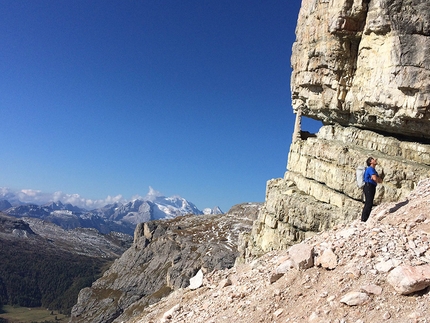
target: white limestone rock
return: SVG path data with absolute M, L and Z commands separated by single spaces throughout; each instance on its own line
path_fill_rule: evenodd
M 340 302 L 350 306 L 355 306 L 360 305 L 368 301 L 369 301 L 370 298 L 369 298 L 368 294 L 361 292 L 350 292 L 346 294 L 341 298 Z
M 203 271 L 200 269 L 194 277 L 190 278 L 190 282 L 189 289 L 193 290 L 196 289 L 200 288 L 203 284 Z
M 329 269 L 331 270 L 336 268 L 337 267 L 338 259 L 336 255 L 331 248 L 327 248 L 329 249 L 325 249 L 320 257 L 317 257 L 316 264 L 324 268 Z
M 314 256 L 313 247 L 308 245 L 305 243 L 301 243 L 299 244 L 293 245 L 288 251 L 292 261 L 295 264 L 297 269 L 301 269 L 302 270 L 307 269 L 313 266 L 314 265 L 313 254 Z
M 430 286 L 430 265 L 414 266 L 409 266 L 405 265 L 397 267 L 391 271 L 387 277 L 388 283 L 399 293 L 403 295 L 411 294 L 411 293 L 422 290 Z

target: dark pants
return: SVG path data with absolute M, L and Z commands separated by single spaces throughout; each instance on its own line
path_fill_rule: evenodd
M 370 215 L 372 209 L 374 197 L 376 192 L 376 186 L 368 183 L 366 183 L 363 189 L 365 198 L 365 202 L 361 217 L 361 221 L 366 222 L 368 219 Z

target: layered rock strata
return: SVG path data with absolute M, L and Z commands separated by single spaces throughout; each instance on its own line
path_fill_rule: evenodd
M 247 241 L 247 247 L 242 256 L 246 257 L 260 255 L 271 250 L 284 249 L 316 233 L 359 218 L 362 210 L 362 190 L 357 186 L 355 169 L 359 165 L 363 165 L 369 155 L 378 159 L 377 171 L 384 179 L 383 185 L 378 185 L 375 199 L 376 203 L 397 201 L 407 196 L 419 181 L 430 176 L 430 145 L 401 141 L 393 137 L 384 136 L 373 132 L 352 127 L 332 126 L 323 126 L 315 136 L 311 136 L 304 140 L 299 139 L 292 143 L 287 166 L 288 170 L 282 178 L 270 180 L 267 184 L 266 199 L 252 232 Z

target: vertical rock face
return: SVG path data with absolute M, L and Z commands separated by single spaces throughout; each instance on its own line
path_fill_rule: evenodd
M 296 41 L 293 46 L 292 61 L 293 72 L 291 85 L 294 110 L 302 109 L 303 114 L 327 123 L 336 122 L 345 126 L 354 126 L 396 134 L 427 139 L 430 132 L 429 118 L 430 92 L 430 2 L 422 0 L 410 0 L 406 1 L 394 0 L 329 0 L 303 0 L 296 30 Z
M 267 185 L 265 202 L 254 225 L 248 246 L 244 256 L 259 255 L 270 250 L 283 249 L 316 233 L 359 218 L 362 210 L 362 191 L 356 184 L 356 167 L 363 164 L 369 155 L 378 159 L 377 171 L 384 179 L 384 183 L 377 186 L 376 203 L 402 200 L 408 195 L 420 180 L 430 177 L 430 145 L 401 141 L 393 137 L 384 136 L 371 131 L 336 125 L 322 127 L 315 137 L 296 140 L 290 147 L 288 169 L 283 178 L 270 180 Z
M 291 61 L 293 69 L 291 84 L 293 109 L 297 114 L 321 120 L 324 125 L 315 136 L 307 136 L 299 130 L 301 120 L 297 120 L 290 149 L 287 168 L 284 178 L 270 180 L 267 184 L 266 199 L 249 239 L 243 256 L 258 255 L 270 250 L 285 248 L 319 231 L 359 218 L 362 208 L 362 190 L 356 186 L 355 169 L 370 156 L 378 158 L 379 165 L 377 171 L 384 177 L 384 184 L 378 186 L 375 203 L 397 201 L 407 196 L 419 181 L 430 176 L 430 35 L 430 2 L 422 0 L 302 0 Z

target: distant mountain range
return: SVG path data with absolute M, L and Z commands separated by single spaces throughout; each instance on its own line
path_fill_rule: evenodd
M 127 203 L 118 203 L 110 204 L 100 208 L 92 210 L 86 210 L 75 206 L 71 204 L 64 204 L 59 201 L 41 205 L 20 203 L 14 200 L 14 206 L 6 199 L 0 200 L 0 210 L 11 216 L 18 217 L 28 217 L 41 219 L 56 224 L 65 229 L 72 229 L 80 227 L 87 228 L 94 228 L 103 234 L 115 231 L 133 235 L 136 224 L 153 220 L 164 219 L 171 219 L 181 215 L 192 214 L 196 215 L 211 214 L 224 214 L 218 206 L 212 209 L 207 208 L 202 211 L 197 208 L 194 204 L 178 196 L 171 197 L 159 196 L 152 196 L 148 199 L 137 199 Z

